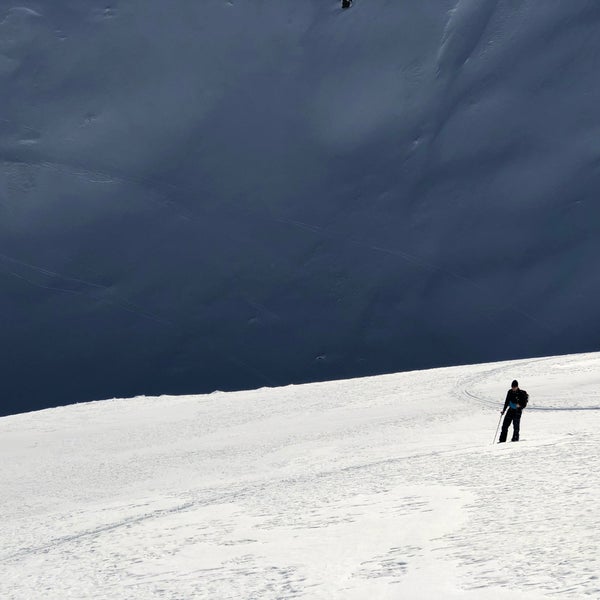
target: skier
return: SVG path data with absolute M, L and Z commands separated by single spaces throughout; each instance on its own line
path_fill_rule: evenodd
M 352 3 L 352 0 L 342 0 L 342 9 L 346 9 L 351 7 Z
M 519 388 L 518 380 L 513 380 L 511 387 L 507 394 L 504 406 L 500 414 L 506 413 L 502 426 L 499 443 L 506 442 L 509 427 L 512 421 L 513 427 L 513 435 L 511 441 L 515 442 L 519 441 L 520 423 L 523 408 L 527 407 L 528 395 L 526 391 Z

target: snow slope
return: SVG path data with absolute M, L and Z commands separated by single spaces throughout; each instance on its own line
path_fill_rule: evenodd
M 6 600 L 84 598 L 105 599 L 326 599 L 405 598 L 409 599 L 522 600 L 600 598 L 600 567 L 597 553 L 600 481 L 600 354 L 586 354 L 394 374 L 380 377 L 203 396 L 140 398 L 83 404 L 0 418 L 0 565 L 0 597 Z M 522 419 L 522 443 L 491 444 L 506 389 L 515 376 L 530 393 L 530 405 Z
M 3 352 L 0 375 L 6 390 L 0 414 L 105 397 L 193 393 L 278 385 L 446 365 L 597 350 L 600 236 L 600 149 L 597 142 L 600 130 L 600 2 L 589 0 L 357 0 L 350 11 L 341 11 L 339 0 L 25 0 L 0 0 L 0 311 Z

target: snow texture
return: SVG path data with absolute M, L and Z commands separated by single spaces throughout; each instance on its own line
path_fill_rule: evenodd
M 4 387 L 2 413 L 117 395 L 203 392 L 349 377 L 417 368 L 598 350 L 600 185 L 600 2 L 585 0 L 358 0 L 344 12 L 338 0 L 113 0 L 0 0 L 0 311 L 3 353 L 0 374 Z
M 131 598 L 232 600 L 409 598 L 413 600 L 577 600 L 600 597 L 597 543 L 600 479 L 600 354 L 587 354 L 403 373 L 369 378 L 252 391 L 181 397 L 146 397 L 81 404 L 0 418 L 0 503 L 3 517 L 0 521 L 0 597 L 7 600 L 85 598 L 118 600 Z M 493 436 L 508 385 L 515 376 L 530 394 L 519 443 L 493 444 Z

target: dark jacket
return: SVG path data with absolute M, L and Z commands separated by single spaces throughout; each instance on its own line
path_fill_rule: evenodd
M 519 411 L 527 405 L 528 399 L 528 394 L 525 390 L 519 389 L 513 391 L 512 388 L 508 390 L 503 410 L 504 413 L 508 408 L 512 408 L 511 403 Z

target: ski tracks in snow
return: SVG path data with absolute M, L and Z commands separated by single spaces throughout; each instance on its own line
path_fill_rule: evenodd
M 527 390 L 530 396 L 526 411 L 567 411 L 600 410 L 600 359 L 596 353 L 558 357 L 538 358 L 508 361 L 491 366 L 475 365 L 472 371 L 454 386 L 452 393 L 458 401 L 474 403 L 487 408 L 503 409 L 506 393 L 513 379 L 519 380 L 521 387 Z M 571 382 L 573 376 L 577 376 L 577 385 L 573 386 Z

